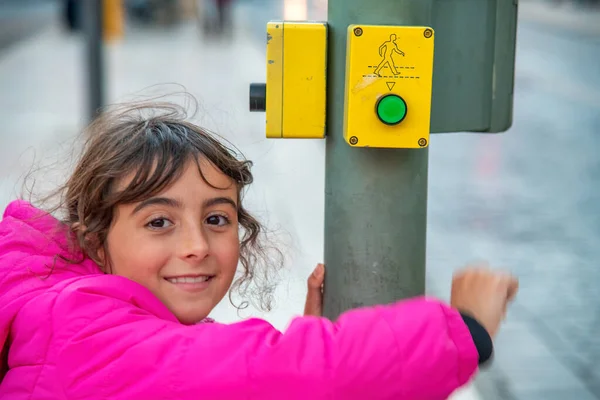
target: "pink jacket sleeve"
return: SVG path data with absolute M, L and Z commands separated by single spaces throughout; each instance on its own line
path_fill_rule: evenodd
M 98 286 L 73 285 L 57 298 L 54 308 L 53 326 L 57 329 L 54 339 L 59 346 L 57 369 L 67 399 L 213 399 L 234 400 L 301 399 L 442 400 L 468 381 L 477 369 L 478 354 L 469 332 L 458 313 L 439 302 L 423 298 L 400 302 L 393 305 L 353 310 L 345 313 L 335 323 L 324 318 L 304 317 L 295 319 L 283 334 L 263 320 L 253 319 L 229 325 L 215 323 L 187 326 L 160 318 L 133 305 L 134 301 L 125 284 L 118 289 Z

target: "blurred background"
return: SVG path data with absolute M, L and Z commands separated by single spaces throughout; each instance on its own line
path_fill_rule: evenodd
M 427 289 L 431 294 L 447 299 L 452 271 L 469 261 L 482 259 L 518 274 L 522 289 L 499 337 L 494 364 L 477 378 L 475 396 L 484 399 L 572 399 L 583 400 L 600 399 L 600 370 L 594 361 L 600 354 L 600 172 L 600 1 L 520 0 L 513 128 L 502 134 L 450 134 L 433 136 L 430 145 Z M 292 316 L 302 313 L 306 278 L 323 254 L 324 141 L 310 140 L 267 141 L 264 136 L 264 114 L 248 113 L 248 84 L 265 80 L 265 23 L 272 19 L 327 20 L 327 0 L 127 0 L 121 10 L 117 1 L 108 0 L 103 36 L 103 86 L 96 85 L 96 97 L 107 103 L 187 90 L 200 101 L 192 120 L 232 141 L 255 165 L 256 182 L 246 197 L 248 207 L 272 229 L 287 258 L 275 310 L 267 315 L 250 308 L 239 314 L 228 304 L 221 304 L 213 316 L 225 322 L 253 315 L 265 317 L 283 330 Z M 63 179 L 72 161 L 73 141 L 91 116 L 89 50 L 80 11 L 87 1 L 34 0 L 0 0 L 0 207 L 22 194 L 24 178 L 33 171 L 33 194 L 42 193 Z

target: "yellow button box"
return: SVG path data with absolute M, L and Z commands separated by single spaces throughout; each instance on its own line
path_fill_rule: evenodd
M 346 141 L 351 145 L 357 147 L 400 148 L 427 148 L 429 141 L 434 48 L 434 30 L 428 27 L 380 26 L 353 25 L 348 28 L 346 68 L 344 135 Z

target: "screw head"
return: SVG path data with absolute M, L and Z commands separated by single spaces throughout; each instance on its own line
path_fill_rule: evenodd
M 355 27 L 357 28 L 354 28 L 354 32 L 355 36 L 361 36 L 363 33 L 363 29 L 359 27 Z
M 358 138 L 356 136 L 352 136 L 349 141 L 351 143 L 349 144 L 356 145 L 358 142 Z
M 433 31 L 430 29 L 426 29 L 424 32 L 424 37 L 427 38 L 431 38 L 433 34 Z
M 424 138 L 420 138 L 418 141 L 418 145 L 422 147 L 425 147 L 427 144 L 427 140 Z

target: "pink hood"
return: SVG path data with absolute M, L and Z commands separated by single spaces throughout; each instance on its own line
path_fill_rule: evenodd
M 468 330 L 458 312 L 435 300 L 420 298 L 389 305 L 348 311 L 335 322 L 323 318 L 303 317 L 294 319 L 285 333 L 279 332 L 264 320 L 253 319 L 229 325 L 216 323 L 182 326 L 162 303 L 143 287 L 122 277 L 102 274 L 90 259 L 72 266 L 56 256 L 68 257 L 66 230 L 53 217 L 43 214 L 26 202 L 18 201 L 9 205 L 0 224 L 0 343 L 5 350 L 0 365 L 7 371 L 0 384 L 0 398 L 16 400 L 51 399 L 208 399 L 346 399 L 442 400 L 468 381 L 477 369 L 478 354 Z
M 0 228 L 0 348 L 4 348 L 11 325 L 24 304 L 42 294 L 58 283 L 73 278 L 102 273 L 95 264 L 89 260 L 77 265 L 68 264 L 56 256 L 70 257 L 79 255 L 68 252 L 67 229 L 54 218 L 33 207 L 25 201 L 14 201 L 6 208 Z M 5 356 L 0 361 L 0 372 L 5 370 Z M 54 268 L 50 274 L 53 264 Z

